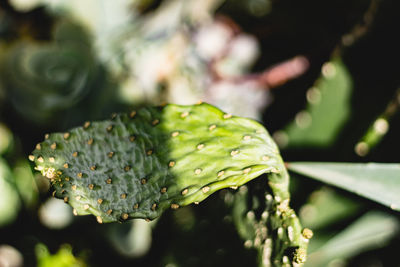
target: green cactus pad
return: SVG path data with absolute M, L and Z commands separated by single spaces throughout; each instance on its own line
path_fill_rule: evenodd
M 277 194 L 284 199 L 288 198 L 287 188 L 288 176 L 278 174 L 286 172 L 277 147 L 263 126 L 252 120 L 226 114 L 211 105 L 203 104 L 184 106 L 170 104 L 162 107 L 148 107 L 126 114 L 116 114 L 109 120 L 89 123 L 65 133 L 57 133 L 46 135 L 46 139 L 37 145 L 30 159 L 36 163 L 36 169 L 51 180 L 54 196 L 63 199 L 71 205 L 77 215 L 94 214 L 99 222 L 122 221 L 131 218 L 143 218 L 151 220 L 159 216 L 167 208 L 175 209 L 193 203 L 198 203 L 216 191 L 228 187 L 236 188 L 265 173 L 272 173 L 268 181 L 277 185 Z

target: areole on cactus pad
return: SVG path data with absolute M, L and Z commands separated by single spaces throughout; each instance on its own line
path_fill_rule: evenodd
M 29 158 L 37 164 L 36 169 L 51 180 L 54 196 L 63 199 L 73 207 L 76 215 L 94 214 L 100 223 L 105 222 L 122 221 L 132 218 L 154 219 L 168 208 L 176 209 L 182 206 L 200 202 L 216 191 L 225 188 L 236 188 L 265 173 L 268 173 L 268 181 L 278 205 L 286 207 L 289 200 L 288 185 L 288 176 L 277 147 L 264 127 L 255 121 L 227 114 L 208 104 L 203 103 L 195 105 L 185 106 L 170 104 L 159 107 L 147 107 L 125 114 L 114 114 L 110 120 L 95 122 L 86 122 L 83 127 L 78 127 L 64 133 L 47 134 L 44 141 L 38 144 Z

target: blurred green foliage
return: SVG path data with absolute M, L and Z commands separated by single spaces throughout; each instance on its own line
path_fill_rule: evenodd
M 62 245 L 58 251 L 54 254 L 50 254 L 47 248 L 44 244 L 37 244 L 35 248 L 36 255 L 37 259 L 37 266 L 40 267 L 83 267 L 88 266 L 80 259 L 75 257 L 72 252 L 72 248 L 68 245 Z
M 125 111 L 145 105 L 166 102 L 189 104 L 205 100 L 234 114 L 256 118 L 264 124 L 280 146 L 284 160 L 288 162 L 318 161 L 319 165 L 308 165 L 292 174 L 291 206 L 297 211 L 304 225 L 314 230 L 314 237 L 310 240 L 308 266 L 398 266 L 397 252 L 400 245 L 398 212 L 387 207 L 399 202 L 398 169 L 388 174 L 385 168 L 367 168 L 363 165 L 327 165 L 326 162 L 383 163 L 399 163 L 398 152 L 400 148 L 399 77 L 397 64 L 400 60 L 399 41 L 397 37 L 399 0 L 308 1 L 270 0 L 86 0 L 7 0 L 0 3 L 0 242 L 20 253 L 25 266 L 97 266 L 120 265 L 157 266 L 257 266 L 257 250 L 250 247 L 243 238 L 253 230 L 238 227 L 234 209 L 262 203 L 256 191 L 262 196 L 268 188 L 259 188 L 263 176 L 247 185 L 251 193 L 246 202 L 240 201 L 242 191 L 224 190 L 211 196 L 199 205 L 166 212 L 160 219 L 150 224 L 135 221 L 126 224 L 98 225 L 88 218 L 72 217 L 69 209 L 60 208 L 64 203 L 51 203 L 48 181 L 33 171 L 26 158 L 46 133 L 65 130 L 89 120 L 107 118 L 111 112 Z M 8 259 L 0 252 L 0 263 Z M 73 256 L 87 253 L 84 259 Z M 299 55 L 306 60 L 294 61 Z M 314 176 L 312 181 L 304 176 Z

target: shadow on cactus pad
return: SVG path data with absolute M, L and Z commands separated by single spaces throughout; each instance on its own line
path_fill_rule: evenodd
M 288 186 L 289 178 L 277 147 L 264 127 L 255 121 L 227 114 L 208 104 L 184 106 L 170 104 L 160 107 L 148 107 L 125 114 L 114 114 L 111 120 L 96 122 L 86 122 L 83 127 L 75 128 L 65 133 L 47 134 L 43 142 L 38 144 L 29 158 L 37 164 L 36 168 L 51 181 L 54 196 L 63 199 L 73 207 L 75 215 L 94 214 L 99 223 L 127 220 L 133 218 L 141 218 L 151 220 L 161 215 L 163 211 L 169 208 L 175 209 L 193 203 L 198 203 L 222 188 L 236 188 L 263 174 L 268 174 L 268 184 L 276 200 L 270 203 L 279 209 L 279 216 L 285 219 L 275 221 L 284 225 L 289 220 L 296 220 L 296 227 L 291 229 L 300 232 L 298 220 L 293 211 L 288 207 L 289 199 Z M 294 262 L 302 262 L 305 260 L 292 258 Z

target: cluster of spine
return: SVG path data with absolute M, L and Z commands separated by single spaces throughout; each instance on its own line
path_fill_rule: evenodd
M 302 229 L 299 220 L 294 211 L 289 206 L 289 199 L 288 194 L 282 194 L 282 188 L 276 191 L 275 185 L 269 182 L 269 186 L 262 182 L 260 187 L 258 183 L 258 189 L 254 190 L 257 186 L 243 186 L 235 196 L 235 202 L 233 208 L 233 213 L 234 221 L 241 237 L 245 239 L 244 246 L 248 248 L 253 248 L 257 250 L 259 257 L 258 259 L 260 267 L 281 266 L 289 267 L 296 266 L 301 266 L 306 262 L 308 244 L 313 234 L 311 230 L 307 228 Z
M 125 114 L 114 114 L 111 120 L 96 122 L 86 122 L 82 127 L 78 127 L 64 133 L 47 134 L 44 141 L 38 144 L 29 159 L 35 162 L 36 168 L 51 181 L 54 196 L 63 199 L 73 207 L 75 215 L 94 214 L 99 223 L 126 220 L 132 218 L 143 218 L 149 220 L 156 218 L 167 208 L 177 209 L 181 206 L 200 202 L 214 192 L 227 187 L 236 188 L 264 173 L 272 173 L 279 174 L 285 171 L 278 149 L 263 126 L 253 120 L 232 116 L 208 104 L 184 106 L 170 104 L 160 107 L 148 107 Z M 278 183 L 288 184 L 284 176 L 278 174 Z

